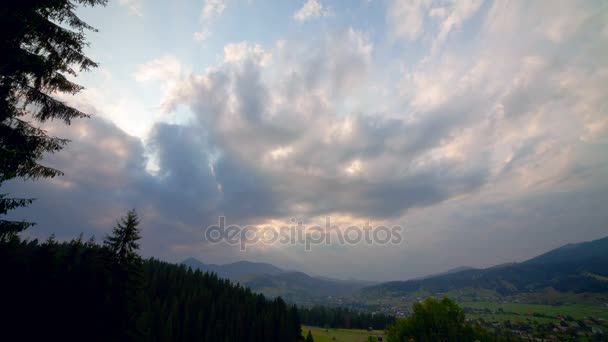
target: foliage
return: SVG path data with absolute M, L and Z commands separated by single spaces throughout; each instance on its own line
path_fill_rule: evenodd
M 309 342 L 314 342 L 314 340 L 312 334 L 310 330 L 309 329 L 306 337 L 306 340 L 304 341 Z
M 142 261 L 136 253 L 138 236 L 137 217 L 134 212 L 130 212 L 117 226 L 104 245 L 97 244 L 92 240 L 84 243 L 81 238 L 60 244 L 52 238 L 42 243 L 36 241 L 22 241 L 15 237 L 0 243 L 0 268 L 3 274 L 0 290 L 4 295 L 0 316 L 3 326 L 3 336 L 18 336 L 16 340 L 113 341 L 296 341 L 302 338 L 297 307 L 290 307 L 281 299 L 268 300 L 263 296 L 211 274 L 151 259 Z
M 378 313 L 374 314 L 370 313 L 360 312 L 341 307 L 333 308 L 321 306 L 314 306 L 310 308 L 303 307 L 299 309 L 301 319 L 303 324 L 317 326 L 325 326 L 333 328 L 360 329 L 366 329 L 370 327 L 377 329 L 383 330 L 389 325 L 395 323 L 395 317 L 389 315 Z
M 387 329 L 387 337 L 389 342 L 403 342 L 408 341 L 412 338 L 416 341 L 421 342 L 430 341 L 473 341 L 475 336 L 474 329 L 465 322 L 465 313 L 457 304 L 448 298 L 438 301 L 433 298 L 427 298 L 424 302 L 414 304 L 412 314 L 406 318 L 399 319 L 396 324 Z
M 137 252 L 139 245 L 137 241 L 141 238 L 138 229 L 139 220 L 135 210 L 130 210 L 125 217 L 118 221 L 112 232 L 112 235 L 106 238 L 104 245 L 109 249 L 112 254 L 116 256 L 115 260 L 117 265 L 126 265 L 139 264 L 140 258 Z
M 34 124 L 56 119 L 69 125 L 72 119 L 87 117 L 85 113 L 71 107 L 54 97 L 59 93 L 74 94 L 80 91 L 83 87 L 69 80 L 65 75 L 76 76 L 78 71 L 85 71 L 98 65 L 82 52 L 87 44 L 85 31 L 95 30 L 77 17 L 74 11 L 78 5 L 93 6 L 106 4 L 107 0 L 24 0 L 20 1 L 4 1 L 0 13 L 0 94 L 0 186 L 5 182 L 14 178 L 31 179 L 54 177 L 62 173 L 58 170 L 38 163 L 45 153 L 53 153 L 62 149 L 68 141 L 57 137 L 49 136 L 47 132 Z M 33 223 L 0 220 L 0 240 L 5 241 L 15 234 L 30 227 Z M 30 204 L 33 199 L 22 199 L 8 198 L 6 194 L 0 194 L 0 216 L 4 216 L 10 210 Z
M 112 322 L 108 328 L 114 331 L 114 336 L 122 336 L 127 335 L 125 339 L 136 340 L 139 332 L 134 328 L 141 300 L 138 296 L 142 290 L 142 281 L 141 277 L 142 263 L 141 257 L 137 253 L 139 246 L 140 233 L 138 228 L 139 220 L 135 211 L 131 209 L 115 226 L 111 235 L 105 239 L 104 244 L 110 257 L 105 261 L 112 275 L 109 292 L 112 299 L 111 303 L 114 314 L 109 318 Z
M 294 341 L 300 338 L 301 334 L 296 307 L 289 308 L 282 299 L 278 298 L 271 301 L 227 280 L 218 278 L 215 274 L 203 273 L 199 271 L 193 271 L 184 267 L 149 259 L 144 265 L 145 292 L 148 300 L 143 317 L 149 317 L 143 326 L 148 327 L 148 341 L 162 341 L 163 339 L 173 341 Z

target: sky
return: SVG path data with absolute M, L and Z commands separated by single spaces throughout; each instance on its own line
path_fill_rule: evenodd
M 12 195 L 38 198 L 30 207 L 14 211 L 10 217 L 38 222 L 25 236 L 44 239 L 52 233 L 59 239 L 70 239 L 81 233 L 101 241 L 127 209 L 135 208 L 141 217 L 141 253 L 175 263 L 192 256 L 208 263 L 225 263 L 243 260 L 267 262 L 282 268 L 345 279 L 396 280 L 422 276 L 461 266 L 486 267 L 529 258 L 562 245 L 604 237 L 608 232 L 608 5 L 603 1 L 362 0 L 338 1 L 320 0 L 268 1 L 260 0 L 112 0 L 107 7 L 78 9 L 79 16 L 100 31 L 88 35 L 90 42 L 87 52 L 100 66 L 74 79 L 87 88 L 75 96 L 55 95 L 93 117 L 73 122 L 70 127 L 54 121 L 44 126 L 50 134 L 71 139 L 69 146 L 59 153 L 45 157 L 44 164 L 62 169 L 66 175 L 52 179 L 11 183 L 6 188 Z M 292 218 L 311 225 L 330 217 L 341 229 L 352 224 L 398 225 L 404 228 L 402 244 L 319 245 L 306 252 L 302 245 L 257 244 L 244 251 L 227 244 L 212 244 L 204 235 L 205 228 L 218 222 L 221 215 L 231 224 L 262 226 L 288 224 Z

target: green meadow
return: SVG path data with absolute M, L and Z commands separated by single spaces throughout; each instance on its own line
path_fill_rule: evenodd
M 370 336 L 384 335 L 384 332 L 380 330 L 369 331 L 361 329 L 337 329 L 308 326 L 302 325 L 302 332 L 305 338 L 309 330 L 311 331 L 315 342 L 364 342 Z
M 530 318 L 543 321 L 555 319 L 559 315 L 566 316 L 570 316 L 576 319 L 583 319 L 588 317 L 608 319 L 608 307 L 597 306 L 578 304 L 550 305 L 515 303 L 476 302 L 461 302 L 462 307 L 474 309 L 489 309 L 493 314 L 468 314 L 469 317 L 482 317 L 487 320 L 488 317 L 499 318 L 499 320 L 504 320 L 508 319 L 516 321 L 526 320 Z M 529 317 L 528 313 L 535 313 L 550 316 L 546 318 L 540 317 Z M 502 308 L 502 312 L 498 311 Z

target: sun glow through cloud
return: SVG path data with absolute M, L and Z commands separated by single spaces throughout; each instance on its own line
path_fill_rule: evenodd
M 49 165 L 65 170 L 66 176 L 44 182 L 40 189 L 28 183 L 13 186 L 41 198 L 31 210 L 47 223 L 36 234 L 48 233 L 53 226 L 82 227 L 92 224 L 91 232 L 107 232 L 106 217 L 125 207 L 140 207 L 146 232 L 143 253 L 173 260 L 205 254 L 209 247 L 200 231 L 223 215 L 235 224 L 284 224 L 292 217 L 321 224 L 328 216 L 341 225 L 375 222 L 406 227 L 405 246 L 366 251 L 330 245 L 304 257 L 318 274 L 339 268 L 339 276 L 352 277 L 360 272 L 350 261 L 366 256 L 372 279 L 418 276 L 440 269 L 440 261 L 425 257 L 432 251 L 454 265 L 486 266 L 528 257 L 536 251 L 576 240 L 597 238 L 604 234 L 608 216 L 600 206 L 608 199 L 608 61 L 608 8 L 600 1 L 446 1 L 442 0 L 345 2 L 324 0 L 289 2 L 197 1 L 173 2 L 122 0 L 96 12 L 79 8 L 86 20 L 101 31 L 92 36 L 91 54 L 101 67 L 76 79 L 87 87 L 79 96 L 60 98 L 94 115 L 67 128 L 51 121 L 48 132 L 74 140 L 64 152 L 47 157 Z M 217 252 L 217 258 L 231 262 L 252 254 L 271 262 L 285 257 L 287 246 L 268 246 L 245 253 L 231 247 Z M 50 198 L 59 198 L 75 209 L 85 194 L 97 210 L 76 211 L 75 217 L 57 218 Z M 471 252 L 479 243 L 489 248 Z M 125 47 L 122 52 L 109 41 Z M 506 246 L 517 238 L 522 243 Z

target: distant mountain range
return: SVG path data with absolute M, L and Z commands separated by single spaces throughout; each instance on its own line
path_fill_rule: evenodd
M 284 270 L 270 264 L 244 261 L 221 265 L 213 264 L 206 264 L 194 258 L 188 258 L 181 263 L 195 270 L 200 270 L 204 272 L 212 272 L 221 277 L 229 279 L 248 287 L 254 291 L 259 292 L 271 297 L 280 296 L 288 300 L 301 302 L 314 298 L 352 294 L 367 286 L 378 284 L 373 282 L 354 280 L 341 280 L 324 277 L 312 276 L 302 272 Z
M 519 293 L 539 291 L 550 288 L 563 292 L 608 292 L 608 237 L 592 241 L 566 245 L 521 263 L 510 263 L 483 269 L 467 269 L 415 280 L 389 282 L 362 289 L 361 294 L 368 297 L 383 295 L 402 296 L 417 291 L 427 291 L 431 293 L 443 293 L 453 290 L 468 288 L 473 288 L 493 290 L 502 295 L 510 295 Z
M 566 245 L 521 263 L 507 263 L 483 269 L 468 267 L 460 267 L 437 274 L 411 280 L 380 283 L 356 280 L 341 280 L 318 276 L 314 276 L 301 272 L 285 270 L 270 264 L 242 261 L 224 265 L 206 264 L 194 258 L 185 259 L 181 264 L 206 272 L 212 272 L 268 296 L 280 296 L 290 301 L 304 302 L 329 296 L 343 297 L 353 295 L 371 298 L 378 296 L 403 296 L 420 290 L 432 293 L 443 293 L 453 290 L 471 288 L 492 290 L 502 295 L 539 291 L 549 288 L 564 292 L 608 292 L 608 237 L 602 239 L 575 244 Z

